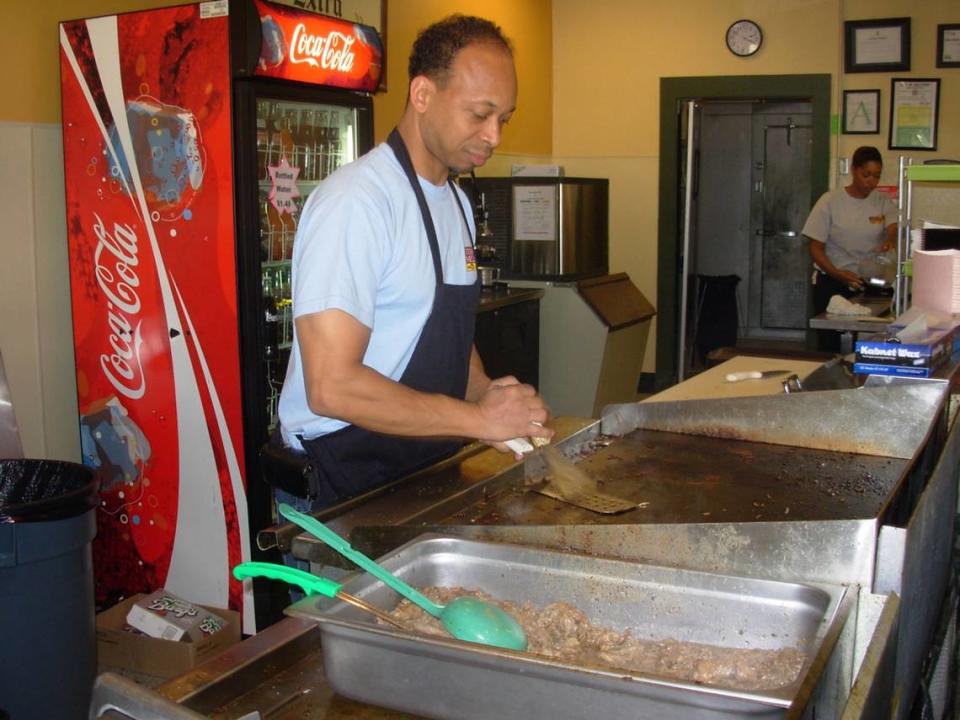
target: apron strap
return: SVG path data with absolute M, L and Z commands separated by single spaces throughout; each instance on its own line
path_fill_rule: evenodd
M 427 202 L 413 166 L 407 149 L 397 129 L 395 127 L 388 137 L 387 142 L 396 156 L 415 194 L 421 213 L 422 219 L 428 239 L 433 260 L 436 282 L 438 286 L 443 284 L 443 274 L 437 234 Z
M 475 233 L 470 233 L 470 227 L 463 205 L 460 201 L 454 181 L 450 178 L 448 178 L 448 182 L 459 210 L 463 219 L 466 230 L 472 247 L 476 248 L 476 238 Z

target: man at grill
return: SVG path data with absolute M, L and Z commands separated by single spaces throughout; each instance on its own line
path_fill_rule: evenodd
M 312 193 L 304 207 L 295 242 L 292 274 L 295 329 L 293 347 L 278 410 L 284 444 L 307 453 L 320 471 L 303 499 L 277 488 L 277 498 L 304 509 L 318 509 L 403 476 L 455 452 L 466 438 L 482 440 L 506 452 L 502 441 L 521 436 L 549 438 L 553 432 L 542 426 L 549 413 L 534 388 L 509 377 L 490 380 L 473 345 L 474 316 L 479 293 L 474 255 L 475 229 L 468 201 L 449 176 L 483 165 L 501 141 L 501 131 L 515 109 L 517 86 L 511 45 L 497 25 L 477 17 L 453 16 L 428 27 L 417 37 L 410 57 L 407 105 L 388 141 L 330 176 Z

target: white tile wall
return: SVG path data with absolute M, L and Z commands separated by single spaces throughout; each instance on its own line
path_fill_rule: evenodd
M 61 131 L 59 125 L 0 122 L 0 342 L 25 456 L 80 461 L 65 218 Z

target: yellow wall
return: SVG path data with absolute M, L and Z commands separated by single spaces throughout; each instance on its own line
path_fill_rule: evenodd
M 63 20 L 110 14 L 123 11 L 148 9 L 178 3 L 159 0 L 53 0 L 42 2 L 16 2 L 11 0 L 0 3 L 0 27 L 6 28 L 4 48 L 0 56 L 6 69 L 4 84 L 8 99 L 0 109 L 0 120 L 35 123 L 58 123 L 60 119 L 59 68 L 59 38 L 58 23 Z
M 593 4 L 572 0 L 554 0 L 555 24 L 555 95 L 554 140 L 555 152 L 567 155 L 657 156 L 659 152 L 659 87 L 660 77 L 813 73 L 829 73 L 835 68 L 833 49 L 837 23 L 836 0 L 795 0 L 787 3 L 764 0 L 604 0 L 602 14 Z M 765 33 L 761 50 L 751 58 L 736 58 L 725 48 L 724 33 L 731 22 L 745 16 L 757 21 Z
M 551 0 L 485 0 L 424 0 L 414 3 L 388 0 L 387 42 L 388 60 L 388 92 L 375 96 L 375 135 L 377 140 L 384 140 L 404 107 L 407 86 L 406 67 L 410 47 L 418 31 L 432 22 L 454 12 L 480 15 L 497 22 L 515 43 L 520 92 L 517 113 L 504 136 L 502 148 L 505 152 L 551 153 Z M 39 123 L 56 123 L 60 120 L 58 44 L 57 23 L 62 20 L 177 4 L 175 0 L 53 0 L 49 2 L 26 3 L 0 2 L 0 27 L 12 28 L 4 52 L 4 65 L 16 71 L 8 74 L 7 86 L 8 100 L 0 110 L 0 120 Z
M 833 137 L 831 156 L 848 156 L 861 144 L 875 144 L 887 160 L 883 182 L 896 183 L 897 151 L 887 150 L 887 120 L 891 75 L 842 74 L 843 20 L 911 16 L 913 73 L 897 73 L 898 77 L 942 77 L 939 152 L 913 154 L 920 161 L 931 156 L 960 158 L 960 70 L 934 68 L 936 23 L 960 22 L 960 4 L 953 0 L 931 0 L 921 3 L 898 0 L 609 0 L 589 4 L 579 0 L 553 0 L 554 34 L 554 68 L 553 160 L 564 165 L 568 175 L 602 176 L 611 178 L 610 261 L 612 271 L 626 271 L 649 299 L 657 303 L 657 247 L 660 77 L 831 73 L 835 113 L 841 89 L 881 88 L 881 134 Z M 760 52 L 749 58 L 736 58 L 725 47 L 724 36 L 728 25 L 741 17 L 756 20 L 765 34 Z M 654 371 L 655 342 L 649 342 L 643 371 Z
M 514 44 L 519 87 L 517 112 L 505 131 L 499 152 L 514 153 L 549 154 L 551 150 L 552 89 L 551 84 L 552 29 L 550 0 L 421 0 L 414 3 L 388 0 L 388 92 L 374 98 L 375 138 L 383 141 L 403 110 L 406 98 L 407 80 L 407 62 L 410 49 L 418 31 L 433 22 L 454 12 L 478 15 L 498 23 Z

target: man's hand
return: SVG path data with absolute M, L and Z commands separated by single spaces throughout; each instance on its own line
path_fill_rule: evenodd
M 548 439 L 554 434 L 552 430 L 543 426 L 550 416 L 543 400 L 532 386 L 520 383 L 512 376 L 493 380 L 477 403 L 486 429 L 482 439 L 504 452 L 508 449 L 499 442 L 519 437 L 538 437 Z

